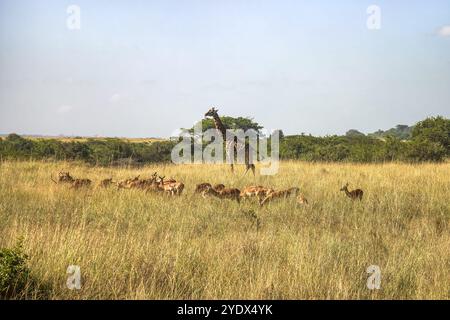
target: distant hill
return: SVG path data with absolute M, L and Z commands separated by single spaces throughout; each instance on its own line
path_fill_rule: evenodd
M 40 139 L 43 140 L 57 140 L 61 142 L 85 142 L 89 140 L 93 140 L 102 141 L 109 139 L 118 139 L 129 142 L 145 142 L 164 141 L 168 139 L 156 137 L 131 138 L 123 137 L 119 137 L 85 136 L 67 136 L 63 135 L 55 136 L 47 135 L 31 134 L 19 135 L 25 139 L 36 140 Z M 9 134 L 0 133 L 0 139 L 5 138 L 9 136 Z
M 414 126 L 402 125 L 397 125 L 396 127 L 385 131 L 381 130 L 379 130 L 373 133 L 369 133 L 368 136 L 376 137 L 379 138 L 383 138 L 387 136 L 393 136 L 399 139 L 404 140 L 409 140 L 411 137 Z
M 355 129 L 351 129 L 346 132 L 346 136 L 350 137 L 359 136 L 365 136 L 364 133 L 361 132 Z
M 394 128 L 392 128 L 385 131 L 381 130 L 375 131 L 377 132 L 367 134 L 367 136 L 372 137 L 378 138 L 382 139 L 388 136 L 392 136 L 397 138 L 401 140 L 408 140 L 411 138 L 412 134 L 412 130 L 414 126 L 402 125 L 398 125 Z M 364 136 L 365 136 L 365 134 L 355 129 L 351 129 L 346 132 L 345 136 L 349 137 Z

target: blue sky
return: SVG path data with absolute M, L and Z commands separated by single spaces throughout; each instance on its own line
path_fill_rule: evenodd
M 252 117 L 268 129 L 282 129 L 288 134 L 305 132 L 316 135 L 341 134 L 352 128 L 367 132 L 389 128 L 398 124 L 410 124 L 432 115 L 450 116 L 450 1 L 412 1 L 400 0 L 378 1 L 299 1 L 213 0 L 157 1 L 93 0 L 87 1 L 1 0 L 0 8 L 0 133 L 16 132 L 23 134 L 125 136 L 129 137 L 170 136 L 177 128 L 190 126 L 212 106 L 217 106 L 220 114 Z M 381 8 L 381 30 L 369 30 L 366 25 L 368 6 L 374 4 Z M 81 30 L 71 30 L 66 27 L 68 5 L 78 5 L 81 10 Z

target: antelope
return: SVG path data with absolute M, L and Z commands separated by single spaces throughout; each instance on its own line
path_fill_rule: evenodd
M 263 186 L 247 186 L 241 191 L 240 196 L 240 197 L 244 199 L 256 195 L 256 193 L 259 188 L 263 188 Z
M 211 188 L 213 186 L 209 183 L 200 183 L 202 184 L 197 184 L 196 188 L 194 192 L 195 193 L 201 193 L 207 189 L 207 188 Z
M 145 189 L 152 185 L 157 179 L 158 176 L 156 172 L 152 174 L 152 176 L 148 179 L 142 179 L 140 180 L 135 178 L 133 182 L 132 180 L 128 185 L 128 188 L 131 189 L 135 188 L 138 189 Z
M 128 185 L 128 189 L 145 189 L 152 185 L 157 179 L 157 174 L 156 172 L 148 179 L 144 179 L 131 181 Z
M 160 187 L 160 181 L 157 181 L 156 177 L 151 183 L 146 185 L 145 187 L 146 193 L 151 192 L 164 192 L 164 189 Z
M 249 198 L 253 196 L 255 196 L 261 199 L 265 197 L 269 194 L 275 191 L 271 188 L 267 188 L 263 186 L 248 186 L 241 191 L 240 196 L 240 197 L 244 199 Z
M 138 181 L 139 181 L 140 174 L 134 178 L 130 179 L 127 179 L 123 181 L 118 182 L 117 185 L 118 189 L 122 189 L 124 188 L 129 189 L 131 184 L 132 183 Z
M 165 182 L 164 179 L 166 177 L 159 177 L 159 187 L 166 192 L 171 194 L 172 195 L 181 195 L 182 192 L 184 188 L 184 184 L 181 182 L 171 182 L 175 180 L 174 179 L 170 179 L 169 182 Z
M 182 191 L 183 191 L 185 186 L 184 185 L 182 182 L 177 182 L 173 185 L 175 185 L 175 194 L 177 195 L 181 195 Z
M 221 191 L 221 190 L 225 189 L 225 185 L 223 184 L 217 184 L 213 186 L 213 189 L 217 191 Z
M 111 178 L 107 179 L 104 179 L 99 183 L 99 187 L 106 188 L 107 188 L 111 185 L 113 184 L 113 179 Z
M 344 191 L 347 196 L 353 200 L 359 199 L 361 202 L 363 195 L 363 190 L 359 189 L 357 189 L 350 191 L 348 189 L 349 183 L 346 183 L 340 190 L 340 191 Z
M 143 179 L 142 182 L 144 187 L 148 186 L 149 185 L 153 184 L 153 182 L 155 182 L 157 178 L 158 177 L 157 172 L 154 172 L 151 177 L 152 178 L 147 179 Z
M 163 184 L 169 184 L 178 182 L 173 178 L 167 179 L 165 179 L 165 177 L 163 177 L 164 179 Z
M 219 191 L 216 190 L 211 187 L 209 187 L 201 193 L 204 199 L 206 196 L 211 195 L 217 197 L 221 199 L 225 199 L 236 200 L 239 204 L 240 202 L 240 190 L 235 188 L 225 188 Z
M 158 181 L 157 179 L 158 184 L 158 188 L 163 191 L 171 194 L 172 196 L 174 192 L 174 187 L 169 184 L 164 184 L 164 177 L 159 177 Z
M 266 203 L 273 200 L 273 199 L 284 198 L 286 199 L 287 198 L 292 194 L 297 195 L 299 191 L 299 188 L 295 187 L 284 190 L 278 191 L 274 191 L 270 193 L 261 201 L 260 202 L 260 206 L 262 206 Z
M 54 183 L 58 184 L 59 183 L 73 183 L 75 180 L 70 174 L 69 172 L 59 172 L 58 177 L 58 181 L 55 181 L 51 175 L 51 179 Z
M 74 189 L 78 189 L 82 187 L 89 187 L 91 184 L 91 180 L 89 179 L 75 179 L 72 183 L 71 188 Z
M 223 190 L 225 187 L 225 185 L 223 184 L 217 184 L 213 186 L 209 183 L 201 183 L 196 186 L 195 193 L 201 193 L 209 188 L 211 188 L 217 191 Z
M 303 194 L 299 194 L 297 198 L 297 203 L 302 205 L 306 205 L 308 204 L 308 200 L 305 198 Z
M 137 181 L 133 181 L 128 184 L 127 188 L 130 189 L 142 189 L 144 186 L 144 180 L 135 180 Z

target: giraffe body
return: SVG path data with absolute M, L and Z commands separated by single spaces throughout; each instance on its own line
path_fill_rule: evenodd
M 227 142 L 226 132 L 226 128 L 222 122 L 220 118 L 216 109 L 212 107 L 205 115 L 205 117 L 212 116 L 216 128 L 222 135 L 223 139 L 226 143 L 226 149 L 228 153 L 232 149 L 233 159 L 235 154 L 236 154 L 244 148 L 245 150 L 245 161 L 246 169 L 245 174 L 251 169 L 255 176 L 255 166 L 250 159 L 250 146 L 245 143 L 239 143 L 236 136 L 232 141 Z M 234 172 L 234 163 L 230 163 L 231 171 Z

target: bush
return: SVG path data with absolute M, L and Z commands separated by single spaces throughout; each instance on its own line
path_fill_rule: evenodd
M 27 284 L 30 278 L 30 271 L 27 265 L 28 256 L 23 251 L 21 240 L 17 245 L 11 249 L 5 248 L 0 249 L 0 299 L 5 299 L 13 297 L 19 297 L 26 293 Z
M 420 141 L 427 141 L 439 144 L 445 149 L 447 155 L 450 155 L 450 120 L 446 119 L 441 116 L 436 117 L 431 117 L 417 123 L 412 132 L 413 140 Z
M 445 160 L 447 152 L 445 148 L 441 144 L 436 142 L 432 142 L 425 140 L 417 141 L 413 140 L 410 147 L 410 151 L 408 157 L 411 161 L 420 162 L 430 161 L 431 162 L 441 162 Z
M 412 132 L 411 150 L 409 154 L 409 158 L 414 161 L 432 161 L 434 162 L 443 161 L 450 156 L 450 120 L 444 118 L 439 116 L 440 117 L 431 117 L 417 123 Z

